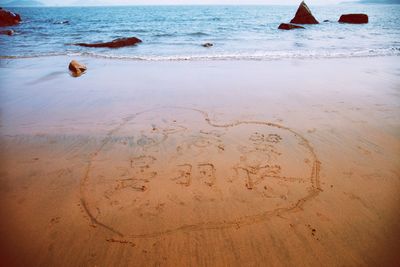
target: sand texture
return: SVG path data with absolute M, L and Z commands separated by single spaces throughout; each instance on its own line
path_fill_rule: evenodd
M 400 237 L 400 123 L 400 70 L 397 57 L 266 61 L 150 62 L 78 58 L 89 70 L 79 78 L 70 77 L 66 69 L 71 57 L 50 57 L 41 59 L 0 60 L 1 125 L 0 132 L 0 259 L 3 266 L 395 266 L 399 263 Z

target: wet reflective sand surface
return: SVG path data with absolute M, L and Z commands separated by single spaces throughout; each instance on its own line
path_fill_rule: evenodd
M 0 225 L 2 260 L 9 265 L 66 266 L 247 266 L 393 265 L 397 262 L 400 176 L 399 102 L 400 74 L 396 57 L 361 59 L 345 59 L 282 61 L 137 62 L 81 58 L 88 67 L 88 72 L 79 78 L 70 77 L 65 69 L 69 58 L 55 57 L 38 62 L 34 59 L 1 61 L 1 106 Z

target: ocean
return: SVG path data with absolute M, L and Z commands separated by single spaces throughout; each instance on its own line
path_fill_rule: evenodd
M 12 8 L 11 10 L 22 15 L 23 23 L 9 28 L 17 31 L 14 36 L 0 36 L 0 58 L 11 58 L 53 56 L 60 55 L 77 55 L 138 60 L 218 60 L 243 59 L 264 60 L 286 58 L 310 58 L 363 57 L 387 55 L 400 55 L 400 5 L 359 5 L 342 4 L 329 6 L 310 6 L 315 17 L 320 21 L 320 25 L 305 25 L 306 29 L 284 31 L 276 29 L 280 23 L 290 21 L 297 10 L 297 6 L 142 6 L 108 7 L 50 7 Z M 87 48 L 70 45 L 79 42 L 92 42 L 110 41 L 117 38 L 135 36 L 143 40 L 142 44 L 136 46 L 117 49 L 99 48 Z M 363 25 L 341 24 L 337 22 L 342 13 L 367 13 L 371 22 Z M 200 45 L 207 42 L 215 44 L 212 48 L 205 48 Z

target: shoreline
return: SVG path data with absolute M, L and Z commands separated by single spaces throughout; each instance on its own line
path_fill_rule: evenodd
M 92 113 L 107 106 L 107 110 L 117 114 L 122 111 L 128 117 L 131 113 L 128 108 L 128 99 L 138 101 L 134 94 L 144 98 L 134 108 L 135 113 L 152 107 L 177 106 L 200 108 L 229 108 L 229 104 L 246 107 L 256 114 L 262 110 L 262 98 L 270 99 L 276 96 L 283 104 L 287 101 L 284 97 L 293 94 L 301 97 L 309 105 L 315 105 L 321 95 L 328 93 L 333 97 L 341 100 L 345 103 L 351 104 L 351 95 L 354 90 L 359 94 L 363 90 L 360 84 L 364 84 L 371 90 L 383 81 L 393 87 L 398 83 L 396 60 L 398 56 L 390 56 L 369 58 L 309 59 L 292 59 L 265 61 L 240 60 L 202 61 L 148 61 L 114 60 L 98 58 L 60 56 L 37 59 L 4 60 L 0 61 L 3 94 L 6 98 L 33 94 L 42 103 L 32 103 L 35 105 L 48 104 L 51 111 L 55 108 L 50 99 L 63 102 L 57 95 L 57 91 L 65 95 L 67 101 L 59 111 L 68 116 L 67 109 L 72 102 L 81 103 L 86 99 L 90 100 L 91 92 L 95 93 L 94 97 L 99 99 L 104 106 L 96 105 L 86 108 Z M 81 77 L 75 78 L 70 75 L 68 65 L 73 58 L 86 65 L 88 69 Z M 276 100 L 272 100 L 269 112 L 278 114 L 284 111 Z M 112 104 L 103 98 L 107 95 L 117 98 L 118 102 Z M 311 107 L 292 101 L 297 107 L 306 111 Z M 25 111 L 17 106 L 10 105 L 15 112 L 12 116 Z M 331 73 L 335 69 L 344 68 L 348 69 L 349 73 Z M 253 101 L 258 104 L 242 104 L 240 97 Z M 343 90 L 335 85 L 353 88 L 349 91 Z M 240 92 L 249 86 L 253 87 L 251 91 Z M 3 113 L 7 111 L 7 103 L 3 103 Z M 311 88 L 304 89 L 302 83 L 311 85 Z M 338 104 L 326 99 L 332 107 Z M 169 99 L 159 98 L 164 92 Z M 207 99 L 206 94 L 210 94 L 215 99 Z M 371 80 L 371 85 L 365 84 L 365 80 Z M 342 97 L 336 95 L 334 91 L 342 93 Z M 85 108 L 80 105 L 71 110 Z M 79 99 L 73 99 L 72 94 L 76 94 Z M 225 95 L 228 97 L 223 101 L 219 100 Z M 340 79 L 340 85 L 333 77 Z M 309 100 L 304 94 L 310 94 Z M 380 93 L 372 90 L 372 94 Z
M 340 53 L 336 55 L 301 55 L 293 53 L 289 53 L 286 55 L 253 55 L 192 55 L 170 56 L 146 56 L 140 55 L 136 56 L 132 55 L 117 55 L 97 54 L 94 52 L 72 52 L 28 56 L 0 56 L 0 60 L 14 60 L 42 58 L 73 57 L 114 60 L 157 62 L 170 62 L 191 61 L 195 62 L 208 61 L 266 61 L 293 60 L 312 60 L 335 59 L 369 58 L 390 57 L 396 57 L 400 56 L 400 52 L 398 48 L 390 48 L 391 53 L 387 52 L 384 53 L 370 54 L 370 50 L 353 52 L 350 54 L 346 54 Z M 384 51 L 388 49 L 380 49 Z

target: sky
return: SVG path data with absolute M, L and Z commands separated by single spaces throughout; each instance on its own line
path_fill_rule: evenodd
M 79 0 L 81 1 L 73 0 L 39 0 L 47 5 L 69 5 L 73 4 L 90 5 L 97 5 L 112 4 L 124 5 L 137 4 L 142 5 L 163 4 L 167 5 L 170 4 L 269 4 L 292 5 L 297 5 L 302 1 L 298 0 Z M 331 4 L 335 4 L 340 3 L 346 0 L 308 0 L 306 4 L 312 5 Z

